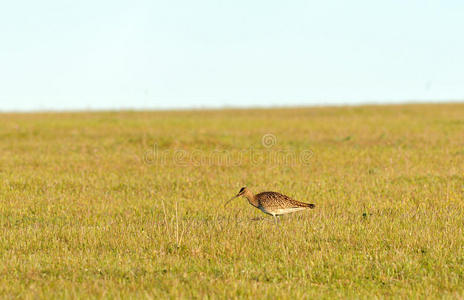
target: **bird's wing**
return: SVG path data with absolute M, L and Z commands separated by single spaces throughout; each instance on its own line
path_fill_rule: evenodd
M 293 207 L 297 208 L 302 207 L 307 207 L 307 204 L 305 203 L 300 202 L 280 193 L 276 192 L 263 192 L 256 195 L 258 202 L 270 206 L 278 208 L 286 208 Z

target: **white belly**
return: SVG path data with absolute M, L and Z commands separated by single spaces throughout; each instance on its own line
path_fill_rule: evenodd
M 303 207 L 297 207 L 295 208 L 289 208 L 281 209 L 277 209 L 275 212 L 276 215 L 285 214 L 291 213 L 307 209 Z
M 303 210 L 307 209 L 303 207 L 287 208 L 277 209 L 270 211 L 262 207 L 258 207 L 261 211 L 267 214 L 274 215 L 279 215 L 291 213 Z

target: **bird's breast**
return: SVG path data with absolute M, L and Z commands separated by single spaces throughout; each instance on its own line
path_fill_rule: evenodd
M 260 205 L 257 207 L 259 209 L 264 213 L 271 215 L 273 215 L 273 212 L 268 209 L 267 209 L 264 207 Z

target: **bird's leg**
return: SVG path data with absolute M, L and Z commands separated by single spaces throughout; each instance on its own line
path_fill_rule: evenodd
M 278 223 L 277 216 L 275 215 L 273 215 L 275 221 L 275 225 L 279 226 L 278 225 Z

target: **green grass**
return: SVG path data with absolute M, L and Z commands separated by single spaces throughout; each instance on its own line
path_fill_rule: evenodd
M 389 297 L 418 298 L 437 297 L 464 298 L 464 104 L 375 106 L 260 110 L 229 110 L 205 111 L 0 114 L 0 297 L 39 298 L 241 298 L 358 298 Z M 238 198 L 226 209 L 221 205 L 244 185 L 256 192 L 271 190 L 282 192 L 298 200 L 316 203 L 316 209 L 283 217 L 279 228 L 265 220 L 252 220 L 258 217 L 272 219 Z M 275 144 L 268 148 L 261 144 L 265 134 L 276 136 Z

